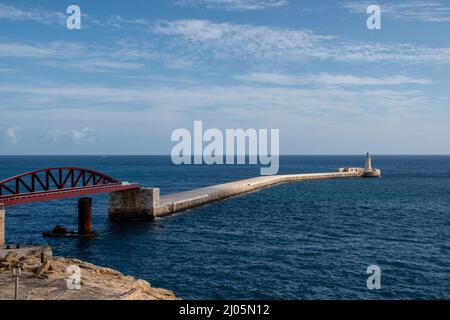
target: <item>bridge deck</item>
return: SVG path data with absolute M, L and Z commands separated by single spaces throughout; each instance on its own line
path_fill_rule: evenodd
M 159 217 L 164 216 L 203 205 L 209 203 L 272 186 L 283 183 L 293 182 L 307 180 L 313 180 L 339 178 L 360 177 L 361 173 L 334 172 L 330 173 L 320 173 L 298 174 L 271 176 L 264 176 L 221 184 L 168 195 L 164 195 L 160 197 L 160 204 L 155 211 L 155 216 Z

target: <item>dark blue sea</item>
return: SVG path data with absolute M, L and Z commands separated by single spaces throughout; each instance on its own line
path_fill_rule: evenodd
M 167 288 L 183 299 L 450 299 L 450 156 L 375 156 L 374 166 L 383 170 L 382 179 L 349 179 L 305 182 L 283 185 L 223 201 L 151 222 L 112 223 L 107 218 L 107 195 L 94 196 L 93 226 L 100 236 L 90 240 L 42 238 L 42 233 L 59 224 L 73 230 L 77 228 L 77 200 L 73 199 L 7 208 L 7 243 L 48 244 L 53 247 L 54 254 L 78 258 L 147 280 L 155 287 Z M 169 157 L 145 156 L 75 156 L 43 157 L 29 156 L 25 157 L 0 157 L 0 180 L 26 171 L 55 166 L 75 166 L 92 168 L 124 181 L 136 182 L 149 187 L 160 187 L 165 194 L 259 175 L 258 166 L 173 166 Z M 363 156 L 283 156 L 279 173 L 326 172 L 344 166 L 363 166 Z M 372 291 L 366 287 L 366 268 L 377 264 L 381 269 L 381 289 Z

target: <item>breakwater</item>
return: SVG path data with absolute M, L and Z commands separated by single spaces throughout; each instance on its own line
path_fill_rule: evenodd
M 344 172 L 316 173 L 269 176 L 262 176 L 254 178 L 241 180 L 172 194 L 160 196 L 160 188 L 143 188 L 135 190 L 128 190 L 111 193 L 109 201 L 109 214 L 110 218 L 115 220 L 128 219 L 152 219 L 165 216 L 221 200 L 281 184 L 311 180 L 363 177 L 363 171 L 359 170 Z

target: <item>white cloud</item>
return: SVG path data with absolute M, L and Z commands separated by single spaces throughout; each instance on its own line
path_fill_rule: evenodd
M 0 73 L 9 73 L 17 71 L 16 69 L 10 68 L 0 68 Z
M 91 143 L 95 141 L 94 133 L 97 131 L 93 128 L 89 127 L 85 127 L 81 129 L 64 130 L 62 129 L 53 129 L 48 132 L 48 135 L 54 143 L 63 143 L 67 141 L 71 141 L 76 144 L 81 144 L 87 142 Z
M 413 84 L 430 84 L 432 80 L 417 78 L 413 78 L 402 75 L 393 75 L 379 78 L 373 77 L 365 77 L 350 75 L 336 74 L 322 73 L 313 75 L 299 76 L 290 75 L 279 73 L 267 73 L 262 72 L 258 73 L 253 73 L 245 74 L 235 77 L 239 80 L 250 82 L 281 85 L 315 85 L 338 86 L 387 86 Z
M 26 59 L 30 59 L 37 64 L 67 70 L 98 72 L 130 70 L 134 70 L 142 67 L 141 63 L 129 61 L 137 57 L 126 55 L 124 50 L 130 51 L 120 46 L 115 51 L 114 49 L 106 50 L 100 46 L 69 42 L 57 41 L 55 42 L 35 44 L 14 42 L 0 42 L 0 57 L 12 57 Z
M 105 72 L 127 70 L 135 70 L 141 68 L 143 64 L 133 62 L 117 61 L 105 59 L 84 59 L 69 61 L 64 62 L 51 60 L 49 61 L 43 61 L 39 64 L 67 70 L 72 70 L 92 72 Z
M 67 134 L 68 133 L 60 129 L 53 129 L 48 132 L 48 134 L 49 136 L 53 142 L 58 143 L 63 142 L 64 138 Z
M 46 46 L 39 46 L 19 43 L 9 42 L 0 43 L 0 57 L 8 57 L 31 58 L 61 57 L 62 54 L 66 55 L 69 51 L 65 51 L 61 43 L 55 44 L 50 44 Z
M 94 18 L 89 21 L 93 23 L 94 25 L 102 27 L 106 27 L 118 29 L 124 29 L 130 27 L 134 27 L 138 26 L 143 27 L 150 27 L 151 23 L 147 20 L 143 18 L 131 19 L 126 19 L 119 15 L 112 15 L 107 18 L 103 20 L 95 19 Z
M 413 90 L 401 87 L 331 87 L 327 88 L 280 86 L 192 84 L 162 85 L 154 81 L 154 85 L 140 86 L 103 86 L 95 83 L 82 85 L 42 84 L 33 86 L 17 85 L 0 85 L 0 107 L 3 123 L 19 123 L 26 131 L 28 145 L 24 152 L 45 153 L 74 153 L 74 138 L 84 139 L 76 145 L 78 152 L 89 153 L 161 153 L 170 152 L 170 133 L 173 129 L 191 125 L 193 120 L 201 119 L 211 127 L 224 128 L 255 127 L 283 129 L 285 152 L 299 152 L 314 153 L 313 145 L 320 145 L 320 152 L 344 152 L 332 149 L 332 145 L 353 146 L 353 141 L 364 147 L 365 141 L 369 140 L 386 149 L 386 143 L 394 144 L 390 137 L 384 137 L 386 126 L 391 125 L 390 135 L 397 137 L 395 141 L 401 146 L 421 137 L 416 128 L 423 126 L 425 132 L 436 132 L 433 137 L 440 137 L 449 131 L 445 126 L 446 104 L 427 96 L 419 89 Z M 68 119 L 73 123 L 82 125 L 75 127 L 59 127 L 60 131 L 54 130 L 56 138 L 47 134 L 47 139 L 41 139 L 54 123 L 67 123 Z M 45 103 L 38 104 L 34 102 L 42 98 L 48 99 Z M 60 144 L 55 146 L 49 143 L 49 137 Z M 96 128 L 95 132 L 85 128 Z M 398 133 L 405 136 L 398 139 Z M 363 131 L 365 139 L 360 138 Z M 420 121 L 414 123 L 411 118 Z M 343 130 L 350 134 L 343 135 Z
M 15 105 L 19 105 L 23 111 L 39 108 L 33 114 L 41 110 L 53 110 L 57 108 L 60 113 L 62 104 L 68 109 L 84 110 L 90 113 L 94 110 L 107 110 L 111 112 L 123 110 L 123 106 L 127 105 L 127 112 L 146 110 L 154 115 L 172 114 L 186 114 L 205 117 L 213 113 L 216 118 L 222 115 L 239 113 L 241 117 L 267 116 L 273 112 L 280 112 L 284 114 L 305 114 L 314 113 L 323 115 L 327 113 L 333 114 L 338 113 L 349 115 L 360 113 L 370 110 L 379 114 L 402 112 L 407 110 L 409 114 L 432 107 L 434 102 L 427 99 L 420 90 L 403 89 L 367 88 L 330 87 L 325 90 L 319 87 L 296 87 L 233 85 L 223 86 L 211 85 L 154 86 L 119 88 L 114 87 L 94 86 L 13 86 L 0 86 L 0 109 L 7 105 L 13 110 Z M 70 135 L 75 141 L 78 137 L 83 138 L 94 132 L 86 128 Z M 41 106 L 35 102 L 43 97 L 47 99 Z M 12 92 L 15 99 L 9 98 Z
M 289 1 L 285 0 L 179 0 L 176 4 L 187 5 L 191 5 L 199 7 L 204 7 L 210 9 L 221 9 L 229 11 L 246 11 L 261 10 L 285 6 L 289 4 Z
M 349 1 L 339 4 L 345 9 L 352 13 L 366 13 L 367 7 L 374 4 L 379 4 L 383 14 L 399 20 L 410 21 L 433 22 L 446 22 L 450 21 L 450 6 L 438 1 L 400 1 L 393 3 L 385 3 L 376 1 L 369 2 L 371 1 Z
M 35 64 L 71 71 L 94 72 L 119 72 L 144 69 L 148 62 L 158 62 L 167 68 L 174 69 L 189 69 L 213 58 L 224 60 L 236 59 L 250 61 L 255 64 L 264 63 L 286 64 L 310 60 L 325 61 L 334 61 L 350 63 L 362 63 L 375 62 L 419 64 L 450 64 L 450 47 L 436 48 L 408 44 L 353 41 L 339 37 L 321 34 L 311 31 L 228 23 L 216 23 L 204 20 L 196 20 L 161 21 L 153 24 L 151 30 L 158 35 L 162 34 L 169 37 L 156 37 L 155 41 L 145 42 L 122 40 L 108 45 L 58 41 L 37 43 L 11 42 L 0 42 L 0 58 L 17 58 L 26 59 Z M 174 50 L 180 54 L 174 55 Z
M 193 61 L 184 59 L 178 59 L 174 57 L 175 58 L 169 59 L 167 59 L 166 63 L 165 61 L 165 66 L 170 69 L 187 69 L 192 67 L 193 65 Z
M 216 23 L 204 20 L 179 20 L 175 21 L 161 21 L 155 25 L 154 32 L 176 37 L 176 44 L 190 48 L 192 54 L 209 53 L 217 58 L 227 59 L 232 58 L 241 59 L 274 60 L 288 62 L 308 59 L 366 63 L 370 62 L 411 63 L 437 63 L 446 64 L 450 63 L 450 47 L 440 48 L 433 48 L 409 44 L 353 41 L 343 38 L 327 35 L 318 34 L 308 30 L 297 30 L 258 26 L 227 23 Z
M 10 128 L 6 128 L 4 132 L 4 135 L 6 139 L 9 144 L 16 144 L 19 142 L 20 138 L 19 134 L 18 136 L 18 131 L 21 130 L 17 127 L 8 127 Z
M 64 12 L 54 12 L 39 8 L 23 9 L 8 5 L 0 3 L 0 19 L 3 19 L 15 21 L 31 21 L 38 22 L 46 24 L 56 23 L 61 24 L 65 24 L 66 17 Z
M 85 127 L 80 130 L 73 130 L 71 131 L 72 139 L 74 143 L 79 144 L 85 142 L 92 142 L 95 140 L 93 134 L 95 133 L 95 129 L 89 127 Z

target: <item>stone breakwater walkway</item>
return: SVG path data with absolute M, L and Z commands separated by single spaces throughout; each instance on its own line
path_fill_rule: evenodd
M 165 216 L 213 202 L 265 188 L 280 184 L 308 180 L 314 180 L 340 178 L 361 177 L 361 173 L 351 172 L 334 172 L 332 173 L 322 173 L 298 174 L 271 176 L 264 176 L 227 183 L 197 189 L 189 191 L 182 192 L 161 196 L 159 200 L 159 204 L 154 208 L 154 216 L 157 217 Z
M 111 193 L 109 201 L 109 215 L 111 219 L 116 220 L 152 219 L 165 216 L 228 198 L 240 195 L 284 183 L 296 182 L 310 180 L 315 180 L 345 178 L 372 176 L 379 176 L 381 172 L 377 171 L 375 175 L 367 175 L 367 171 L 361 168 L 346 168 L 337 172 L 296 174 L 269 176 L 263 176 L 226 183 L 173 194 L 160 196 L 160 188 L 142 188 Z

